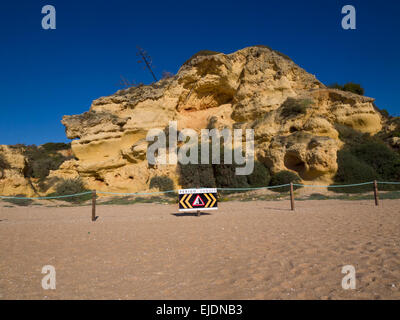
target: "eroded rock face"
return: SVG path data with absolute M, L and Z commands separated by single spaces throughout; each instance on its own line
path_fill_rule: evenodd
M 15 148 L 5 145 L 0 145 L 0 163 L 2 164 L 0 167 L 0 195 L 16 195 L 18 194 L 32 196 L 34 195 L 34 191 L 31 184 L 29 180 L 25 179 L 24 172 L 26 165 L 26 160 L 25 156 L 21 153 L 19 149 Z
M 135 191 L 148 189 L 151 176 L 166 175 L 178 182 L 176 167 L 171 165 L 157 168 L 149 167 L 145 158 L 147 146 L 145 138 L 149 129 L 167 127 L 170 120 L 178 120 L 178 129 L 191 128 L 198 130 L 209 127 L 224 128 L 253 128 L 255 132 L 256 157 L 273 172 L 284 170 L 296 171 L 304 181 L 330 182 L 337 169 L 336 152 L 342 146 L 336 126 L 343 125 L 359 131 L 374 134 L 382 129 L 382 116 L 374 109 L 373 99 L 333 89 L 328 89 L 312 75 L 308 73 L 282 54 L 263 47 L 249 47 L 231 54 L 199 55 L 185 63 L 174 78 L 162 80 L 153 85 L 119 91 L 113 95 L 95 100 L 90 110 L 82 115 L 65 116 L 63 120 L 68 138 L 79 138 L 72 143 L 72 149 L 77 159 L 61 167 L 58 174 L 62 175 L 66 170 L 74 171 L 85 179 L 91 187 L 111 189 L 121 191 Z M 307 102 L 301 110 L 291 110 L 291 104 L 302 103 Z
M 255 130 L 256 158 L 273 172 L 288 170 L 296 171 L 305 182 L 330 183 L 337 169 L 336 152 L 343 144 L 339 137 L 338 126 L 344 126 L 360 132 L 374 134 L 380 131 L 384 121 L 373 105 L 374 99 L 334 89 L 328 89 L 312 75 L 306 72 L 287 57 L 266 47 L 249 47 L 230 54 L 198 55 L 186 62 L 174 77 L 161 80 L 154 84 L 121 90 L 110 96 L 94 100 L 89 111 L 80 115 L 64 116 L 62 120 L 68 138 L 72 139 L 72 150 L 77 160 L 68 160 L 57 170 L 52 172 L 50 176 L 67 177 L 81 176 L 90 188 L 109 191 L 132 192 L 149 189 L 151 178 L 158 176 L 168 176 L 179 186 L 177 169 L 175 165 L 149 166 L 146 159 L 147 144 L 145 140 L 148 130 L 155 128 L 166 129 L 170 120 L 178 121 L 178 129 L 189 128 L 197 130 L 205 128 L 251 128 Z

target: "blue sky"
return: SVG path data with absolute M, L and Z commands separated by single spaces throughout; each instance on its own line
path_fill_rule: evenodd
M 93 99 L 113 93 L 119 89 L 118 85 L 120 74 L 131 80 L 148 83 L 152 80 L 150 74 L 137 63 L 136 46 L 142 46 L 152 57 L 156 73 L 159 77 L 164 70 L 176 73 L 183 62 L 199 50 L 205 49 L 229 53 L 248 46 L 260 44 L 267 45 L 290 56 L 295 62 L 326 84 L 350 82 L 362 83 L 367 95 L 375 98 L 378 107 L 387 109 L 392 115 L 400 115 L 399 89 L 400 59 L 399 33 L 400 29 L 400 5 L 398 1 L 352 1 L 315 0 L 292 1 L 217 1 L 121 1 L 54 1 L 14 1 L 6 0 L 1 2 L 0 23 L 0 105 L 1 109 L 0 126 L 0 144 L 41 144 L 47 142 L 67 141 L 63 127 L 60 121 L 63 115 L 78 114 L 88 110 Z M 341 26 L 341 8 L 347 4 L 355 5 L 357 16 L 357 30 L 343 30 Z M 56 7 L 56 30 L 42 30 L 41 25 L 42 16 L 41 9 L 46 3 Z

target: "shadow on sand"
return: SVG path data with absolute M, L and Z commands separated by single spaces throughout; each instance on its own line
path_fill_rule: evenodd
M 210 213 L 202 212 L 201 211 L 199 215 L 197 212 L 179 212 L 181 213 L 176 213 L 170 214 L 175 216 L 178 217 L 182 217 L 193 216 L 210 215 Z
M 287 211 L 293 211 L 289 208 L 285 209 L 286 208 L 280 208 L 268 207 L 264 207 L 264 209 L 272 210 Z

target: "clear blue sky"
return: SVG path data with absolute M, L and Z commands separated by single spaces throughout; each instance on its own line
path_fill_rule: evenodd
M 205 49 L 229 53 L 247 46 L 259 44 L 267 45 L 288 55 L 298 64 L 326 84 L 351 81 L 361 83 L 367 95 L 376 98 L 377 107 L 386 108 L 392 115 L 400 115 L 399 91 L 400 57 L 399 33 L 400 29 L 400 1 L 335 0 L 269 1 L 217 1 L 121 1 L 32 0 L 18 1 L 5 0 L 1 2 L 0 25 L 0 104 L 1 108 L 0 125 L 0 144 L 41 144 L 47 142 L 67 141 L 63 127 L 60 121 L 63 115 L 79 114 L 88 110 L 93 99 L 113 93 L 119 89 L 118 85 L 120 75 L 146 83 L 151 82 L 151 77 L 137 62 L 136 45 L 143 47 L 152 56 L 156 74 L 160 76 L 163 70 L 176 73 L 183 62 L 199 50 Z M 343 30 L 341 26 L 341 7 L 346 4 L 354 4 L 357 14 L 357 30 Z M 56 11 L 56 30 L 42 30 L 41 25 L 41 7 L 47 4 L 55 5 Z

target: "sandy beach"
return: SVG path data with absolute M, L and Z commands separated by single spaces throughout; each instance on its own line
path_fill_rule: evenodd
M 91 206 L 50 208 L 36 206 L 0 208 L 0 299 L 400 299 L 400 200 L 385 200 L 376 208 L 373 201 L 311 200 L 296 202 L 296 212 L 289 211 L 289 201 L 274 201 L 228 202 L 219 204 L 219 210 L 206 213 L 198 217 L 189 213 L 179 213 L 176 205 L 148 204 L 97 206 L 97 222 L 90 222 Z M 44 276 L 41 272 L 43 265 L 53 265 L 56 270 L 56 290 L 44 290 L 40 283 Z M 344 290 L 341 285 L 344 276 L 341 272 L 343 265 L 354 265 L 356 272 L 356 290 Z

